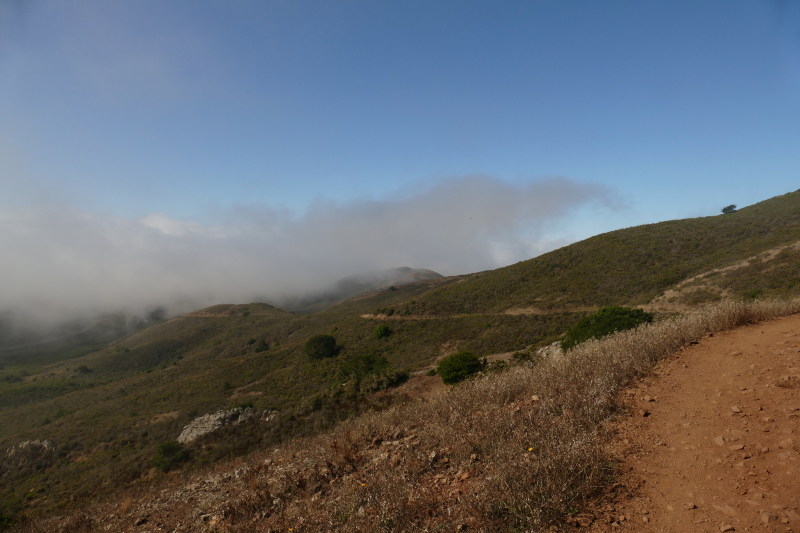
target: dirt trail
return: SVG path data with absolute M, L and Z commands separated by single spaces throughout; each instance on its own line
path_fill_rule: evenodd
M 602 503 L 590 528 L 601 531 L 717 532 L 722 531 L 800 531 L 800 388 L 796 380 L 800 370 L 800 316 L 793 316 L 708 337 L 659 364 L 652 376 L 624 393 L 629 415 L 616 424 L 615 448 L 621 460 L 622 479 L 617 491 Z M 794 387 L 786 387 L 786 376 L 794 376 Z

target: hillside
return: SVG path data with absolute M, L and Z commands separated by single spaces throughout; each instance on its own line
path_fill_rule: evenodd
M 672 313 L 671 303 L 689 306 L 720 298 L 797 294 L 798 252 L 792 245 L 800 239 L 800 191 L 759 203 L 732 214 L 654 224 L 607 233 L 506 268 L 464 276 L 431 278 L 359 294 L 312 314 L 300 314 L 259 303 L 215 306 L 160 323 L 124 337 L 40 352 L 27 348 L 0 352 L 0 454 L 26 440 L 51 440 L 58 452 L 33 460 L 23 469 L 16 462 L 0 462 L 0 514 L 52 512 L 108 496 L 110 488 L 139 487 L 162 478 L 151 466 L 159 444 L 176 439 L 182 427 L 199 415 L 249 405 L 262 417 L 270 413 L 272 423 L 252 422 L 213 433 L 188 446 L 193 458 L 182 467 L 185 471 L 250 453 L 296 438 L 312 436 L 366 410 L 380 410 L 409 400 L 391 389 L 404 374 L 424 371 L 445 355 L 466 348 L 481 357 L 551 343 L 590 309 L 609 304 L 646 305 Z M 333 335 L 342 350 L 336 358 L 312 362 L 301 350 L 307 338 L 320 333 Z M 371 338 L 374 327 L 388 323 L 392 334 L 382 339 Z
M 463 282 L 428 294 L 410 306 L 411 313 L 443 315 L 463 313 L 482 313 L 531 308 L 544 311 L 612 305 L 644 305 L 688 278 L 750 258 L 777 247 L 786 247 L 800 241 L 800 190 L 741 209 L 733 214 L 665 222 L 624 229 L 596 236 L 527 261 L 492 271 L 475 274 Z M 753 261 L 744 269 L 719 276 L 718 286 L 740 297 L 797 294 L 798 250 L 790 248 L 766 262 Z M 692 304 L 716 298 L 712 291 L 688 302 Z
M 378 413 L 368 413 L 309 439 L 295 439 L 278 448 L 264 449 L 244 460 L 167 478 L 151 486 L 142 486 L 84 510 L 21 526 L 20 533 L 166 530 L 249 532 L 382 531 L 576 531 L 591 527 L 591 531 L 726 531 L 777 523 L 797 525 L 796 477 L 792 472 L 798 446 L 789 437 L 796 425 L 798 402 L 795 348 L 800 300 L 727 302 L 580 345 L 569 356 L 514 363 L 509 367 L 481 375 L 427 401 L 417 401 Z M 719 374 L 719 365 L 732 365 L 733 374 Z
M 280 302 L 282 307 L 296 312 L 307 314 L 319 312 L 324 310 L 340 301 L 363 294 L 425 280 L 432 280 L 442 278 L 440 274 L 427 269 L 413 269 L 406 266 L 392 269 L 368 272 L 350 276 L 337 281 L 330 289 L 313 294 Z

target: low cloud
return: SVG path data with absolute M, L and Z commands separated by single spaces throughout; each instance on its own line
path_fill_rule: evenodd
M 218 225 L 176 220 L 158 212 L 135 220 L 60 206 L 0 208 L 0 311 L 22 311 L 47 319 L 115 311 L 139 312 L 159 304 L 174 313 L 222 302 L 249 302 L 257 298 L 280 302 L 283 298 L 322 291 L 338 279 L 359 272 L 403 266 L 433 269 L 447 276 L 503 266 L 557 248 L 567 242 L 547 238 L 547 229 L 580 208 L 592 205 L 605 209 L 618 209 L 615 193 L 601 186 L 557 177 L 512 184 L 483 175 L 442 180 L 434 185 L 409 188 L 387 198 L 357 200 L 341 203 L 319 199 L 302 216 L 265 206 L 247 206 L 229 210 Z

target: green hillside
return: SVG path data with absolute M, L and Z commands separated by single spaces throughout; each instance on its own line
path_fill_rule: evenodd
M 244 424 L 203 437 L 189 447 L 193 457 L 183 468 L 192 469 L 316 432 L 365 409 L 379 409 L 404 398 L 375 392 L 408 371 L 425 370 L 444 354 L 466 349 L 480 357 L 552 342 L 590 310 L 599 306 L 645 304 L 675 288 L 681 303 L 693 304 L 727 295 L 737 297 L 797 294 L 800 252 L 787 246 L 800 240 L 800 190 L 726 215 L 660 223 L 607 233 L 506 268 L 465 276 L 426 280 L 351 298 L 318 313 L 305 316 L 263 304 L 219 305 L 158 324 L 120 338 L 120 330 L 99 330 L 52 345 L 0 351 L 0 514 L 37 513 L 71 506 L 108 495 L 110 491 L 159 479 L 151 465 L 158 444 L 176 439 L 182 427 L 199 415 L 243 405 L 278 413 L 271 424 Z M 338 356 L 315 362 L 302 353 L 304 341 L 316 334 L 332 334 L 340 348 Z M 58 449 L 47 457 L 13 458 L 5 450 L 31 439 L 52 441 Z M 387 324 L 391 334 L 378 340 L 372 337 L 375 326 Z M 525 313 L 506 313 L 514 309 L 530 309 Z
M 533 307 L 547 310 L 580 307 L 645 304 L 682 280 L 709 270 L 757 255 L 772 248 L 800 241 L 800 190 L 741 209 L 733 214 L 665 222 L 620 230 L 596 236 L 527 261 L 493 271 L 476 274 L 465 281 L 428 294 L 411 306 L 412 313 L 442 315 L 462 313 L 499 312 L 507 309 Z M 760 289 L 762 294 L 785 293 L 795 261 L 789 256 L 777 259 L 788 272 L 772 272 L 773 279 L 765 283 L 757 274 L 759 267 L 752 268 L 752 276 L 741 273 L 725 285 L 743 296 Z M 774 270 L 774 264 L 762 270 Z

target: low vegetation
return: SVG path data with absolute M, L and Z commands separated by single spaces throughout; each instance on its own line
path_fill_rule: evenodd
M 438 364 L 436 371 L 441 377 L 445 385 L 452 385 L 458 383 L 479 372 L 486 366 L 485 362 L 481 362 L 475 355 L 468 351 L 462 351 L 446 357 Z
M 183 447 L 183 445 L 176 441 L 169 441 L 158 445 L 156 455 L 153 460 L 153 466 L 157 468 L 163 472 L 167 472 L 179 467 L 183 463 L 189 461 L 191 457 L 191 452 Z
M 536 531 L 563 523 L 572 511 L 581 507 L 615 478 L 614 466 L 605 447 L 609 437 L 604 424 L 616 414 L 615 392 L 637 377 L 647 374 L 654 363 L 708 334 L 800 312 L 800 301 L 757 300 L 749 303 L 724 301 L 688 315 L 661 320 L 576 346 L 567 357 L 548 359 L 535 364 L 519 362 L 503 372 L 481 374 L 429 402 L 419 401 L 353 419 L 322 435 L 293 442 L 236 466 L 236 475 L 222 468 L 169 486 L 155 486 L 126 500 L 114 501 L 61 519 L 28 524 L 19 531 L 54 531 L 67 526 L 70 531 L 121 530 L 138 517 L 158 513 L 161 528 L 167 529 L 212 517 L 217 529 L 233 532 L 276 531 L 364 531 L 455 530 L 459 527 L 487 531 Z M 205 494 L 199 501 L 187 501 L 185 494 Z M 191 492 L 202 486 L 214 492 Z M 122 520 L 107 515 L 122 512 Z
M 622 331 L 634 328 L 644 323 L 649 323 L 653 321 L 653 314 L 637 309 L 615 306 L 611 306 L 602 309 L 584 318 L 566 332 L 564 339 L 561 343 L 561 347 L 565 351 L 592 338 L 599 339 L 615 332 Z
M 311 337 L 304 345 L 303 350 L 306 355 L 312 359 L 319 360 L 336 356 L 338 352 L 335 338 L 330 335 L 321 334 Z

